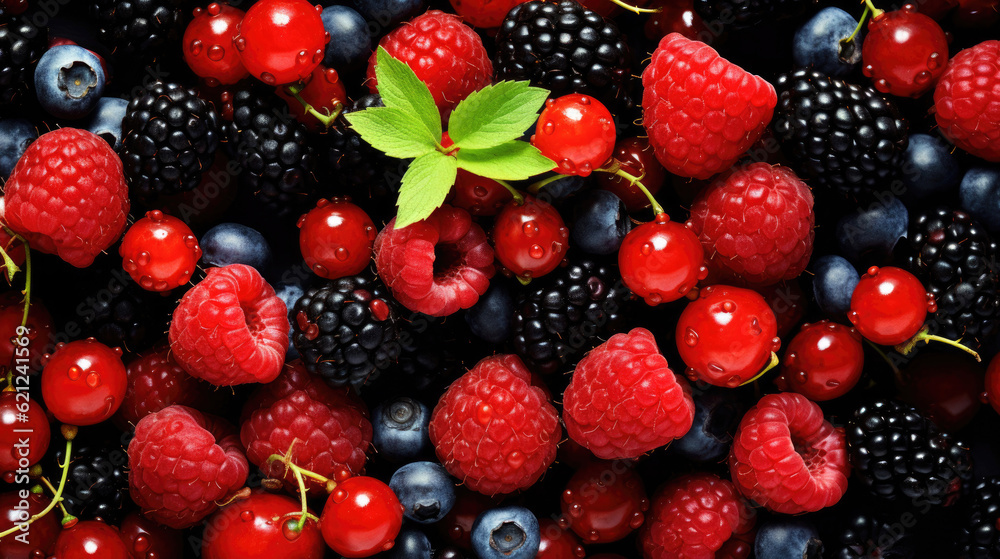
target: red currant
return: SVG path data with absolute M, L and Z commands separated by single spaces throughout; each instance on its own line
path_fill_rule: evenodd
M 531 142 L 546 157 L 556 162 L 558 172 L 569 175 L 589 176 L 593 170 L 603 166 L 612 157 L 616 136 L 615 126 L 611 112 L 599 101 L 583 94 L 571 94 L 547 101 L 537 121 L 535 134 L 531 138 Z
M 512 193 L 496 181 L 473 174 L 463 169 L 458 169 L 455 184 L 452 190 L 452 197 L 449 203 L 454 206 L 464 209 L 474 216 L 493 216 L 500 212 L 503 207 L 512 200 Z
M 442 538 L 451 544 L 468 550 L 472 550 L 471 535 L 472 527 L 477 517 L 484 512 L 496 505 L 489 498 L 479 493 L 471 491 L 460 486 L 456 490 L 456 502 L 448 513 L 438 524 Z
M 569 527 L 588 544 L 608 543 L 620 540 L 643 524 L 645 511 L 649 509 L 649 501 L 641 479 L 632 468 L 622 461 L 595 461 L 579 469 L 570 479 L 562 495 L 561 505 L 564 518 L 568 519 Z
M 53 553 L 56 559 L 86 559 L 90 558 L 107 559 L 133 559 L 129 551 L 122 540 L 118 529 L 98 520 L 80 521 L 69 528 L 65 528 L 61 531 L 56 539 Z
M 372 477 L 356 476 L 343 481 L 336 487 L 327 500 L 321 518 L 321 531 L 327 545 L 337 553 L 349 558 L 365 557 L 391 549 L 402 525 L 403 507 L 394 493 L 385 483 Z
M 496 256 L 500 263 L 519 278 L 528 279 L 540 277 L 554 270 L 562 261 L 568 248 L 569 231 L 557 210 L 552 205 L 527 194 L 522 203 L 512 202 L 508 203 L 496 218 L 494 223 L 493 236 Z
M 54 326 L 52 317 L 42 301 L 32 297 L 26 330 L 18 330 L 23 320 L 23 298 L 21 293 L 10 291 L 0 295 L 0 364 L 12 367 L 19 374 L 24 374 L 26 370 L 23 365 L 28 364 L 31 371 L 39 368 L 41 356 L 52 338 Z M 21 346 L 22 338 L 27 339 L 27 346 Z
M 585 557 L 586 553 L 578 538 L 572 531 L 559 525 L 556 521 L 549 519 L 539 519 L 540 543 L 536 559 L 581 559 Z
M 880 91 L 898 96 L 918 97 L 933 87 L 944 71 L 948 60 L 948 45 L 944 32 L 936 22 L 926 15 L 917 12 L 915 6 L 908 4 L 899 10 L 881 13 L 868 22 L 868 34 L 864 39 L 862 48 L 863 74 L 873 79 L 875 87 Z
M 28 0 L 3 0 L 0 4 L 2 4 L 4 11 L 12 15 L 17 15 L 22 13 L 28 8 Z
M 29 529 L 0 539 L 0 557 L 7 559 L 39 559 L 50 555 L 60 531 L 60 525 L 55 514 L 47 514 L 30 524 Z M 29 492 L 26 488 L 0 494 L 0 532 L 6 531 L 17 524 L 25 522 L 28 518 L 43 511 L 50 501 L 47 497 Z
M 926 353 L 911 362 L 903 372 L 904 384 L 901 388 L 901 398 L 911 404 L 936 424 L 944 432 L 956 432 L 969 424 L 977 414 L 983 403 L 981 399 L 984 389 L 984 371 L 983 366 L 968 359 L 955 359 L 952 355 L 941 353 Z
M 687 366 L 687 376 L 693 380 L 701 380 L 713 385 L 733 388 L 751 380 L 760 373 L 780 346 L 774 313 L 760 295 L 752 290 L 719 285 L 703 288 L 697 299 L 688 304 L 680 316 L 676 329 L 676 342 L 679 354 Z
M 694 0 L 657 0 L 652 4 L 662 10 L 649 15 L 644 27 L 644 32 L 647 38 L 657 42 L 668 34 L 676 32 L 692 40 L 697 40 L 711 44 L 716 35 L 710 32 L 703 19 L 694 9 Z
M 775 315 L 778 325 L 778 337 L 784 337 L 791 333 L 805 315 L 807 301 L 798 282 L 794 280 L 787 282 L 782 282 L 754 289 L 765 299 Z
M 874 343 L 884 345 L 896 345 L 906 342 L 918 334 L 924 324 L 927 313 L 936 311 L 934 299 L 914 275 L 900 268 L 894 267 L 885 267 L 881 268 L 872 266 L 861 278 L 852 295 L 848 317 L 863 337 Z
M 1000 19 L 1000 0 L 958 0 L 959 7 L 954 15 L 953 20 L 956 26 L 967 28 L 985 28 L 996 24 Z
M 205 9 L 199 7 L 194 9 L 192 21 L 187 26 L 182 41 L 184 59 L 193 72 L 206 80 L 207 84 L 212 87 L 222 84 L 233 84 L 249 75 L 240 58 L 239 54 L 232 45 L 238 25 L 243 19 L 245 12 L 229 5 L 213 2 Z
M 924 0 L 916 6 L 919 12 L 937 21 L 939 21 L 953 9 L 959 5 L 958 0 Z
M 1000 413 L 1000 354 L 993 357 L 987 369 L 985 380 L 985 392 L 986 400 L 994 409 L 998 413 Z
M 111 348 L 91 338 L 58 345 L 55 353 L 48 357 L 41 376 L 42 396 L 49 410 L 58 421 L 71 425 L 84 426 L 97 424 L 111 417 L 121 405 L 127 389 L 127 374 L 121 359 L 122 352 L 120 348 Z
M 313 6 L 306 0 L 261 0 L 252 5 L 238 25 L 233 42 L 246 69 L 255 77 L 267 84 L 273 86 L 295 82 L 310 75 L 323 59 L 325 46 L 329 39 L 320 16 L 321 6 Z
M 189 281 L 202 254 L 202 250 L 190 227 L 178 218 L 167 215 L 159 210 L 152 210 L 132 225 L 123 236 L 119 250 L 125 271 L 145 290 L 159 292 L 168 291 L 185 284 Z
M 704 250 L 696 235 L 685 225 L 671 221 L 666 213 L 661 213 L 651 222 L 638 226 L 626 235 L 619 250 L 618 257 L 620 272 L 624 283 L 632 292 L 641 297 L 651 306 L 680 299 L 693 289 L 698 281 L 705 278 L 708 272 L 704 262 Z
M 321 64 L 315 68 L 311 74 L 304 79 L 305 84 L 299 95 L 302 99 L 320 113 L 328 116 L 336 113 L 347 103 L 348 99 L 344 85 L 335 69 L 326 67 Z M 310 130 L 321 131 L 325 128 L 324 124 L 311 113 L 307 113 L 304 105 L 290 94 L 283 88 L 275 90 L 280 97 L 284 98 L 295 118 L 306 125 Z
M 861 337 L 855 329 L 825 320 L 804 325 L 788 345 L 782 364 L 782 372 L 774 381 L 780 390 L 797 392 L 816 402 L 830 400 L 842 396 L 850 391 L 860 379 L 864 363 L 864 354 Z
M 666 172 L 657 159 L 647 139 L 643 138 L 627 138 L 618 141 L 613 152 L 613 157 L 620 165 L 623 170 L 634 177 L 642 177 L 641 181 L 651 195 L 655 195 L 663 185 L 666 177 Z M 598 179 L 602 189 L 610 191 L 619 197 L 629 211 L 641 210 L 650 206 L 652 201 L 633 183 L 620 176 L 609 173 L 601 173 Z
M 335 198 L 331 200 L 321 199 L 314 208 L 298 220 L 300 249 L 306 263 L 318 276 L 330 279 L 334 279 L 357 274 L 364 270 L 370 262 L 377 231 L 372 220 L 361 208 L 345 199 Z
M 302 509 L 301 504 L 288 496 L 269 493 L 264 491 L 255 491 L 249 498 L 236 501 L 213 515 L 207 521 L 201 549 L 204 559 L 268 559 L 276 557 L 294 557 L 298 559 L 322 559 L 326 547 L 317 522 L 308 518 L 302 530 L 298 532 L 297 527 Z
M 50 427 L 44 409 L 34 400 L 30 398 L 27 391 L 6 390 L 0 393 L 0 468 L 0 474 L 9 483 L 13 482 L 15 473 L 18 469 L 26 470 L 41 459 L 49 447 L 50 439 Z M 25 440 L 29 441 L 27 445 L 23 444 Z
M 123 519 L 119 531 L 123 542 L 129 550 L 133 559 L 152 559 L 176 557 L 183 557 L 183 537 L 181 531 L 163 526 L 146 518 L 137 512 L 133 512 Z

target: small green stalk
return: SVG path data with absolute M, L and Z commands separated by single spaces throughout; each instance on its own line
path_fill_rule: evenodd
M 61 522 L 61 526 L 72 526 L 78 522 L 78 518 L 69 513 L 63 503 L 64 499 L 60 496 L 58 499 L 58 506 L 63 514 L 63 518 Z M 57 494 L 57 489 L 55 489 L 46 477 L 40 477 L 45 486 L 52 492 L 54 496 Z
M 896 346 L 895 349 L 904 355 L 908 355 L 916 346 L 920 342 L 928 343 L 932 341 L 943 343 L 962 350 L 971 355 L 975 358 L 977 362 L 981 362 L 981 357 L 976 351 L 961 344 L 960 341 L 951 340 L 940 336 L 929 334 L 928 328 L 924 327 L 921 331 L 909 340 Z
M 555 174 L 544 179 L 538 181 L 532 184 L 527 188 L 528 192 L 532 194 L 536 194 L 544 187 L 550 184 L 559 180 L 567 177 L 568 175 L 559 174 Z
M 503 180 L 497 179 L 491 179 L 494 180 L 501 185 L 510 192 L 514 200 L 515 204 L 520 205 L 524 204 L 524 197 L 520 192 L 507 182 Z
M 759 373 L 753 377 L 742 383 L 738 386 L 743 386 L 750 383 L 755 382 L 768 372 L 779 364 L 780 360 L 777 354 L 772 351 L 771 354 L 771 358 L 769 364 Z
M 54 496 L 46 508 L 37 514 L 30 517 L 24 524 L 29 526 L 52 511 L 62 499 L 62 494 L 65 488 L 68 475 L 68 468 L 72 454 L 72 439 L 67 439 L 65 450 L 65 462 L 59 465 L 62 470 L 59 486 L 55 491 Z M 20 529 L 20 525 L 16 524 L 9 529 L 0 533 L 0 539 L 16 532 Z
M 605 166 L 594 171 L 609 173 L 620 177 L 630 182 L 630 184 L 637 186 L 644 194 L 651 203 L 651 207 L 654 212 L 654 216 L 665 212 L 661 205 L 657 202 L 655 198 L 648 190 L 641 181 L 644 177 L 645 173 L 637 177 L 632 175 L 623 169 L 620 163 L 617 159 L 612 158 L 610 162 Z
M 303 107 L 305 111 L 313 116 L 327 129 L 331 127 L 336 119 L 341 113 L 343 109 L 343 104 L 338 101 L 333 108 L 333 113 L 329 115 L 323 114 L 302 98 L 300 93 L 304 87 L 302 84 L 293 84 L 285 88 L 285 91 L 299 102 Z
M 325 484 L 325 488 L 328 493 L 333 491 L 337 485 L 335 481 L 314 472 L 302 468 L 293 462 L 291 458 L 294 445 L 294 440 L 285 455 L 273 454 L 268 457 L 266 463 L 271 464 L 274 462 L 279 462 L 283 464 L 287 470 L 291 470 L 297 482 L 301 501 L 302 509 L 301 513 L 289 513 L 299 515 L 298 520 L 296 524 L 295 531 L 300 532 L 304 529 L 306 521 L 309 519 L 319 520 L 316 516 L 308 512 L 307 491 L 305 484 L 305 477 L 311 478 Z
M 627 10 L 637 14 L 660 13 L 663 9 L 662 7 L 652 8 L 642 8 L 628 4 L 621 0 L 609 0 L 613 3 Z

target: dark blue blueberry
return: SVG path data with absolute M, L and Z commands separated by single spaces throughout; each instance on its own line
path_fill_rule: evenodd
M 1000 166 L 991 166 L 987 167 L 974 167 L 969 169 L 962 178 L 960 186 L 960 193 L 961 207 L 970 214 L 979 220 L 993 233 L 1000 232 Z
M 395 462 L 405 462 L 418 457 L 430 449 L 429 433 L 430 411 L 425 405 L 411 398 L 404 396 L 385 401 L 375 408 L 372 418 L 373 430 L 372 444 L 380 457 Z
M 388 551 L 376 555 L 376 557 L 383 559 L 433 559 L 434 555 L 432 545 L 426 534 L 417 527 L 411 524 L 404 524 L 399 533 L 396 537 L 392 548 Z
M 214 266 L 223 266 L 236 263 L 244 264 L 254 267 L 262 274 L 266 274 L 272 258 L 271 248 L 264 236 L 255 229 L 243 225 L 232 223 L 221 223 L 207 231 L 200 240 L 203 253 L 202 262 L 205 267 Z
M 296 301 L 304 295 L 305 291 L 301 283 L 294 281 L 285 283 L 278 283 L 274 286 L 276 294 L 285 304 L 288 310 L 289 320 L 294 322 L 295 318 L 293 309 Z M 292 341 L 292 337 L 294 330 L 289 328 L 289 342 L 285 360 L 288 362 L 299 358 L 299 354 Z
M 424 11 L 425 5 L 424 0 L 354 0 L 354 8 L 366 19 L 369 30 L 373 36 L 380 36 L 387 33 L 398 24 L 415 16 Z
M 858 24 L 857 20 L 844 10 L 834 7 L 828 7 L 821 10 L 801 27 L 796 32 L 793 39 L 792 52 L 794 62 L 797 67 L 813 66 L 817 70 L 830 76 L 844 76 L 850 73 L 861 59 L 862 41 L 860 32 L 855 38 L 852 44 L 842 44 L 841 40 L 851 36 Z
M 85 116 L 96 106 L 104 91 L 106 83 L 105 73 L 98 57 L 88 50 L 76 45 L 60 45 L 47 50 L 37 64 L 34 76 L 34 83 L 39 103 L 47 112 L 59 118 L 76 119 Z
M 861 262 L 865 257 L 888 258 L 899 239 L 905 237 L 908 225 L 908 212 L 904 204 L 896 197 L 889 195 L 867 207 L 860 209 L 841 218 L 836 227 L 836 234 L 841 254 L 853 262 Z
M 451 510 L 456 500 L 455 483 L 441 464 L 434 462 L 423 461 L 408 463 L 397 470 L 391 477 L 389 485 L 403 506 L 406 518 L 422 524 L 431 524 L 440 520 Z
M 563 201 L 582 190 L 587 184 L 588 178 L 573 175 L 567 175 L 543 186 L 537 195 L 538 198 L 549 203 L 557 203 Z
M 918 200 L 947 194 L 958 185 L 961 177 L 961 170 L 958 162 L 948 146 L 935 137 L 925 134 L 912 134 L 909 138 L 909 143 L 904 155 L 901 180 L 906 188 L 905 198 Z
M 36 128 L 29 121 L 18 118 L 5 118 L 0 120 L 0 178 L 6 181 L 17 162 L 26 149 L 38 136 Z
M 517 506 L 507 506 L 490 509 L 479 515 L 473 525 L 471 534 L 472 546 L 479 559 L 532 559 L 537 555 L 540 544 L 540 532 L 538 520 L 530 510 Z
M 757 559 L 822 559 L 822 544 L 816 526 L 810 522 L 801 519 L 781 517 L 773 519 L 758 530 L 755 541 L 755 555 Z
M 340 70 L 359 68 L 366 64 L 372 50 L 371 38 L 366 20 L 355 10 L 346 6 L 335 5 L 324 8 L 321 14 L 324 27 L 330 37 L 325 49 L 324 65 Z
M 624 204 L 613 192 L 598 189 L 587 192 L 574 205 L 574 220 L 571 230 L 571 240 L 574 246 L 588 253 L 605 255 L 617 252 L 625 236 L 631 229 L 631 222 Z
M 695 415 L 692 427 L 687 434 L 670 445 L 669 450 L 691 460 L 706 463 L 719 462 L 728 454 L 735 430 L 742 416 L 742 410 L 732 390 L 710 388 L 694 397 Z
M 502 281 L 496 279 L 485 294 L 479 298 L 478 302 L 465 313 L 465 320 L 472 333 L 485 341 L 495 344 L 501 344 L 509 338 L 512 332 L 514 305 L 508 286 Z
M 837 255 L 828 255 L 817 258 L 814 262 L 811 269 L 813 273 L 813 289 L 814 297 L 820 309 L 825 313 L 832 316 L 843 316 L 849 311 L 852 294 L 859 280 L 859 273 L 849 261 Z
M 116 151 L 122 146 L 122 122 L 125 116 L 128 103 L 125 99 L 114 97 L 102 97 L 98 102 L 94 110 L 89 117 L 85 128 L 91 132 L 103 137 Z

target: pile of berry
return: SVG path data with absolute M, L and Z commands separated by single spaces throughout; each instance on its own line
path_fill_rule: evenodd
M 370 0 L 314 5 L 307 0 L 0 0 L 0 269 L 7 284 L 0 299 L 0 559 L 306 559 L 380 557 L 388 559 L 808 559 L 917 558 L 1000 559 L 1000 204 L 1000 0 L 922 0 L 914 5 L 838 0 L 561 0 Z

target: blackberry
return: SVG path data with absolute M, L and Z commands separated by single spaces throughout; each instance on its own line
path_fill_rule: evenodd
M 100 518 L 110 524 L 117 525 L 124 515 L 123 509 L 128 500 L 128 477 L 127 470 L 128 458 L 123 441 L 106 440 L 102 437 L 96 438 L 86 436 L 75 439 L 66 484 L 63 495 L 65 508 L 72 514 L 82 520 Z M 54 456 L 58 464 L 63 464 L 65 455 L 65 447 L 57 449 Z M 54 473 L 59 471 L 57 464 L 52 464 Z
M 773 121 L 773 130 L 785 154 L 798 174 L 818 185 L 858 198 L 876 188 L 884 188 L 897 179 L 908 142 L 907 126 L 895 105 L 870 87 L 862 87 L 829 77 L 813 70 L 803 69 L 780 76 L 775 84 L 779 98 Z
M 962 559 L 992 559 L 1000 557 L 1000 530 L 997 525 L 1000 521 L 1000 477 L 989 477 L 977 484 L 973 491 L 974 496 L 970 506 L 969 515 L 964 527 L 960 531 L 959 538 Z
M 120 56 L 136 58 L 163 50 L 162 46 L 169 41 L 179 40 L 183 30 L 184 20 L 182 10 L 183 0 L 91 0 L 89 7 L 90 16 L 98 26 L 98 39 Z
M 846 429 L 851 462 L 855 473 L 873 495 L 890 501 L 917 500 L 932 505 L 949 506 L 958 498 L 963 487 L 971 478 L 971 457 L 967 448 L 947 434 L 941 433 L 931 421 L 911 407 L 892 400 L 880 400 L 868 405 L 863 405 L 855 411 Z
M 908 530 L 897 527 L 898 519 L 890 521 L 878 515 L 879 508 L 875 504 L 861 508 L 852 508 L 845 511 L 831 523 L 834 527 L 829 535 L 823 537 L 824 556 L 828 559 L 915 559 L 914 539 Z
M 34 66 L 48 47 L 47 29 L 35 26 L 28 17 L 0 17 L 0 104 L 5 105 L 10 104 L 28 91 L 28 84 L 33 83 Z
M 550 90 L 552 99 L 571 92 L 593 96 L 612 109 L 632 106 L 627 91 L 630 75 L 628 46 L 622 34 L 613 22 L 571 0 L 565 0 L 557 3 L 534 0 L 516 6 L 508 13 L 497 32 L 494 71 L 496 80 L 528 80 L 533 84 Z
M 593 260 L 583 260 L 545 276 L 538 287 L 518 301 L 513 320 L 513 349 L 530 368 L 540 373 L 552 373 L 560 370 L 600 343 L 600 340 L 621 329 L 626 305 L 631 295 L 621 280 L 616 267 L 601 264 Z
M 738 29 L 752 27 L 766 21 L 772 21 L 779 18 L 798 15 L 802 13 L 808 5 L 814 3 L 813 0 L 694 0 L 694 9 L 706 22 L 718 24 Z
M 177 84 L 158 81 L 150 84 L 129 103 L 122 125 L 123 144 L 121 154 L 124 170 L 133 192 L 144 198 L 150 198 L 159 193 L 170 194 L 194 189 L 199 183 L 202 171 L 210 166 L 219 143 L 220 129 L 219 117 L 212 105 L 199 97 L 194 91 Z
M 995 332 L 997 319 L 1000 314 L 1000 281 L 996 272 L 997 246 L 983 226 L 966 213 L 945 208 L 937 208 L 920 214 L 911 220 L 906 242 L 908 249 L 905 261 L 906 267 L 920 279 L 929 292 L 935 296 L 938 308 L 929 322 L 934 326 L 934 333 L 950 339 L 962 339 L 964 343 L 978 347 Z
M 396 362 L 400 354 L 399 329 L 396 319 L 395 303 L 387 295 L 385 288 L 376 281 L 359 275 L 326 282 L 307 291 L 295 304 L 293 310 L 293 331 L 292 340 L 306 368 L 311 372 L 318 374 L 329 384 L 336 387 L 350 384 L 358 387 L 372 382 L 386 369 Z

